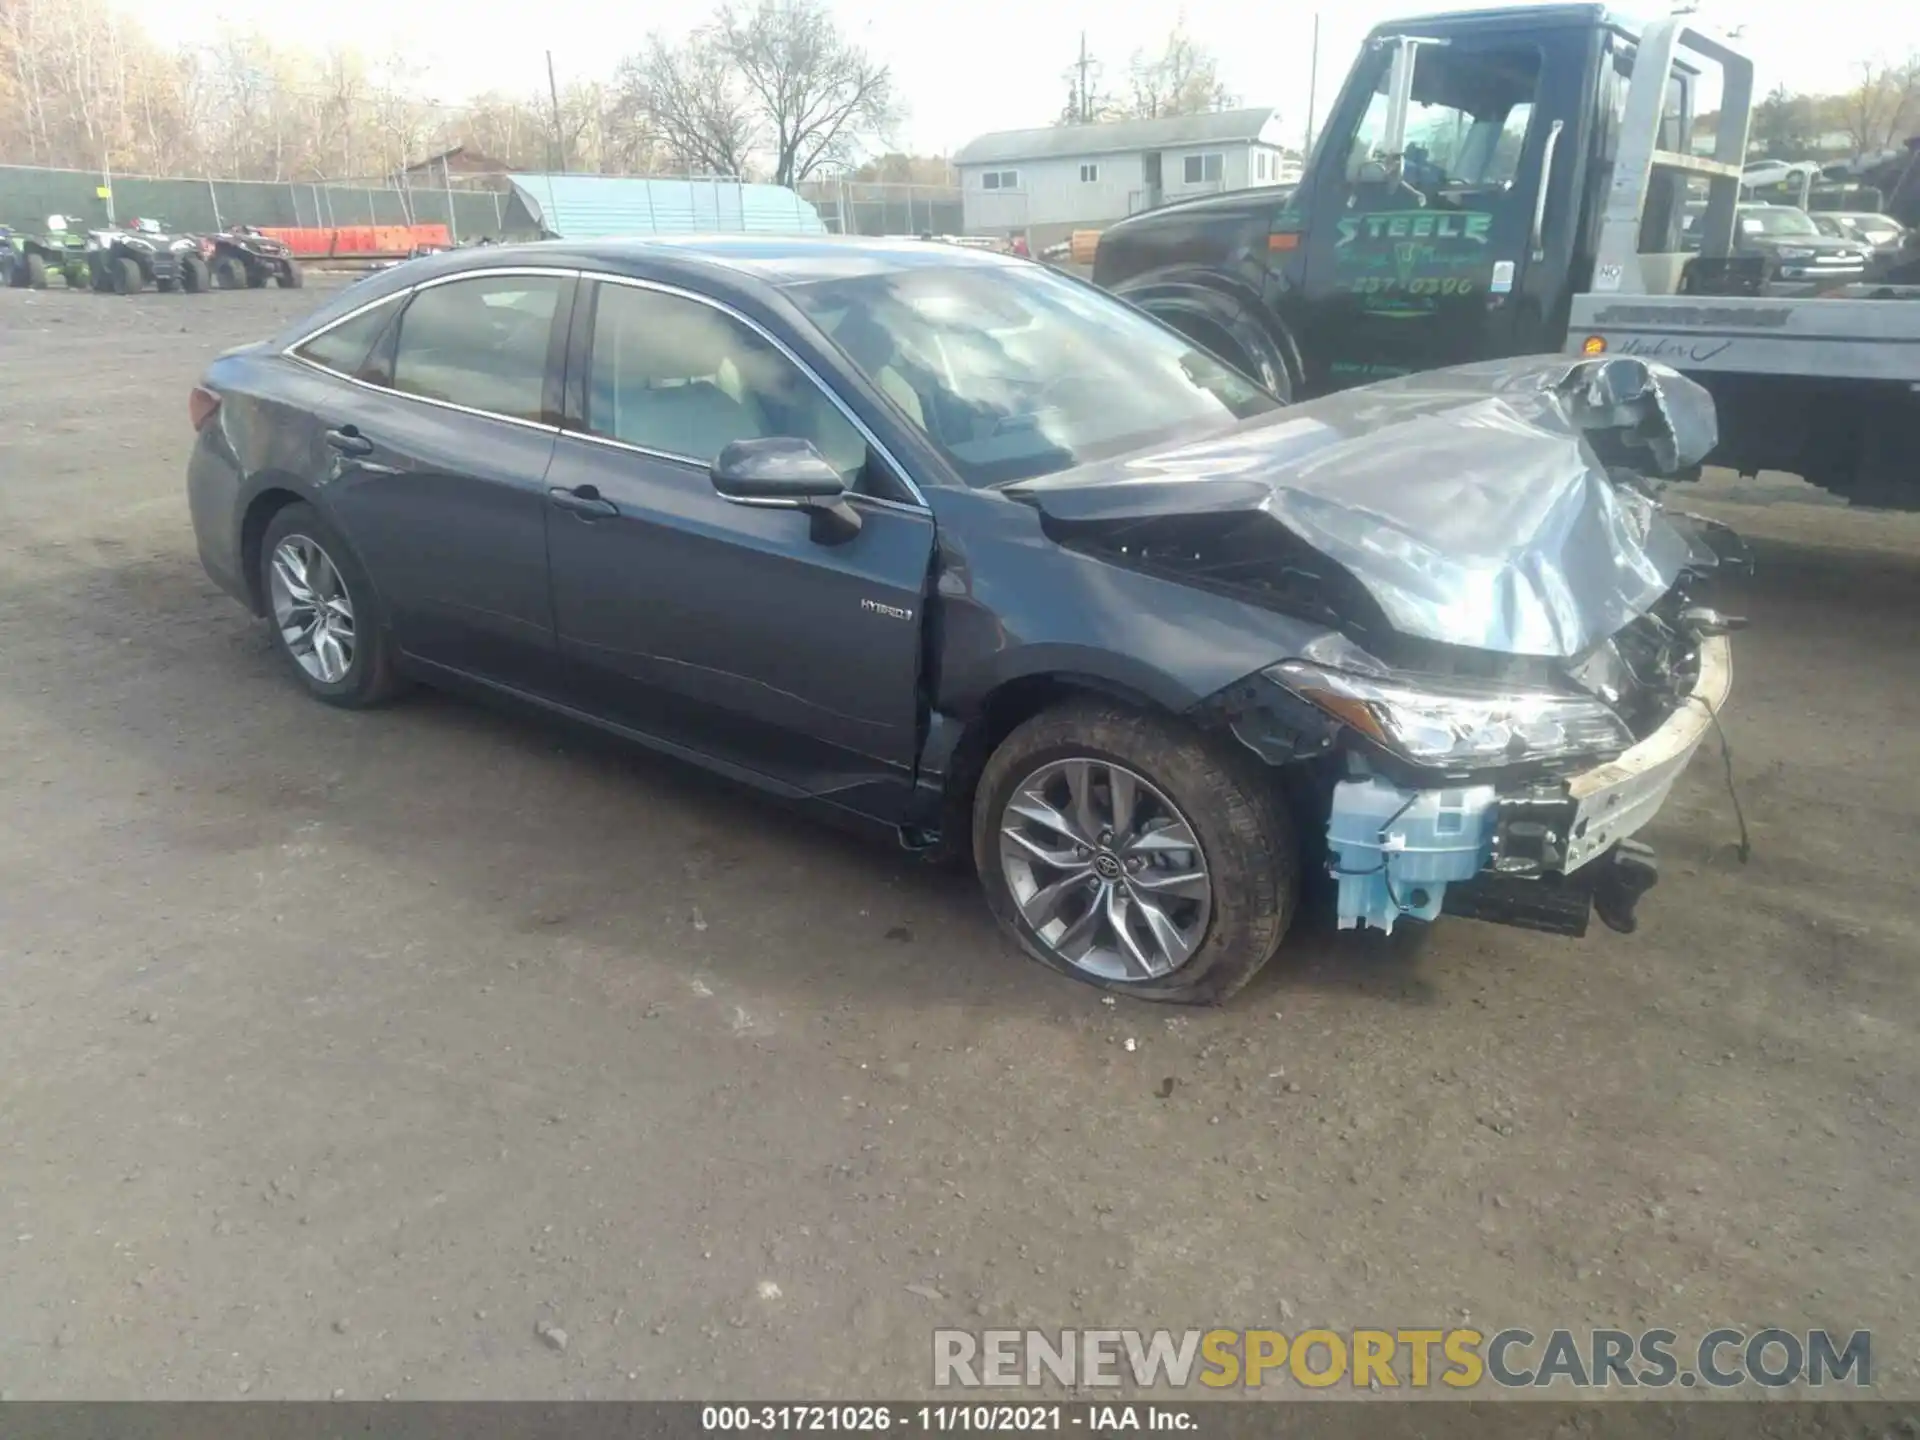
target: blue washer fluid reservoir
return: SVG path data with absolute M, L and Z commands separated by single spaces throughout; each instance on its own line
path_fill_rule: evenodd
M 1337 922 L 1342 930 L 1364 924 L 1389 932 L 1401 916 L 1430 921 L 1439 914 L 1447 883 L 1471 878 L 1490 860 L 1496 807 L 1496 789 L 1490 785 L 1412 791 L 1400 789 L 1375 775 L 1336 784 L 1328 826 L 1331 870 L 1338 879 Z

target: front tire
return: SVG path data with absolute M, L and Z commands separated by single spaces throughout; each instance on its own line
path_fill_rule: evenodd
M 209 287 L 209 271 L 205 260 L 195 254 L 182 258 L 180 272 L 180 286 L 186 293 L 201 293 Z
M 111 261 L 110 279 L 112 291 L 120 295 L 132 295 L 140 292 L 144 284 L 144 275 L 138 262 L 130 258 L 122 257 Z
M 24 278 L 21 282 L 25 287 L 35 289 L 46 289 L 48 284 L 48 272 L 45 259 L 39 255 L 30 253 L 21 257 L 23 262 L 22 269 Z
M 303 287 L 304 276 L 301 267 L 295 262 L 289 261 L 276 278 L 276 282 L 281 289 L 297 289 Z
M 245 288 L 247 282 L 245 268 L 241 261 L 230 255 L 219 257 L 215 262 L 211 272 L 214 285 L 219 289 L 228 290 Z
M 311 506 L 297 502 L 277 511 L 267 526 L 260 549 L 260 587 L 277 652 L 305 690 L 316 699 L 345 708 L 364 708 L 384 702 L 399 690 L 391 642 L 380 622 L 373 585 L 339 533 Z
M 1299 869 L 1293 827 L 1272 778 L 1255 761 L 1171 720 L 1093 699 L 1049 710 L 1017 727 L 990 757 L 975 793 L 973 851 L 990 910 L 1031 957 L 1077 979 L 1144 999 L 1180 1003 L 1220 1003 L 1241 988 L 1274 954 L 1297 908 Z

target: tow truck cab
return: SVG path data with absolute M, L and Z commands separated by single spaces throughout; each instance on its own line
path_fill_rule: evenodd
M 1390 22 L 1372 31 L 1340 93 L 1296 189 L 1243 191 L 1144 213 L 1114 225 L 1100 240 L 1094 278 L 1281 391 L 1300 397 L 1448 364 L 1563 348 L 1572 294 L 1588 288 L 1637 46 L 1634 32 L 1599 5 L 1559 5 L 1450 13 Z M 1669 233 L 1646 248 L 1679 253 L 1686 178 L 1657 171 L 1646 203 L 1646 225 Z M 1676 63 L 1669 78 L 1660 149 L 1681 153 L 1690 148 L 1696 72 Z

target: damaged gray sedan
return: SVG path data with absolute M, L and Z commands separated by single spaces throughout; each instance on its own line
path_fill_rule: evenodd
M 194 393 L 189 493 L 203 562 L 214 579 L 267 619 L 291 677 L 327 704 L 369 706 L 417 679 L 547 708 L 873 827 L 918 850 L 970 856 L 1001 925 L 1035 958 L 1072 976 L 1154 1000 L 1219 1001 L 1274 955 L 1303 903 L 1328 903 L 1344 928 L 1459 915 L 1576 936 L 1593 916 L 1628 930 L 1657 868 L 1638 837 L 1713 724 L 1730 688 L 1729 622 L 1710 606 L 1710 587 L 1743 553 L 1728 531 L 1661 509 L 1656 482 L 1694 468 L 1715 442 L 1711 402 L 1677 373 L 1635 360 L 1524 359 L 1441 371 L 1288 407 L 1126 304 L 1039 267 L 948 246 L 746 239 L 545 245 L 435 256 L 371 279 L 273 340 L 220 358 Z

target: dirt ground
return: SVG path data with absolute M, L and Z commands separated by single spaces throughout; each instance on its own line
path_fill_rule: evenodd
M 1718 756 L 1701 755 L 1649 835 L 1667 865 L 1637 933 L 1572 943 L 1458 921 L 1383 943 L 1310 931 L 1226 1010 L 1176 1013 L 1101 996 L 1031 965 L 997 939 L 969 884 L 787 815 L 732 787 L 545 723 L 422 693 L 382 713 L 346 714 L 308 702 L 278 670 L 264 631 L 202 576 L 183 503 L 188 388 L 209 357 L 316 303 L 312 294 L 110 297 L 0 291 L 0 1385 L 14 1397 L 475 1397 L 907 1395 L 928 1391 L 933 1326 L 1663 1325 L 1693 1335 L 1719 1324 L 1873 1329 L 1876 1390 L 1920 1395 L 1916 1102 L 1920 1097 L 1913 860 L 1920 843 L 1920 521 L 1810 503 L 1797 483 L 1706 486 L 1696 498 L 1760 541 L 1727 727 L 1754 848 L 1743 866 Z

